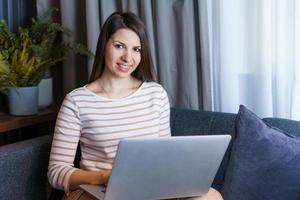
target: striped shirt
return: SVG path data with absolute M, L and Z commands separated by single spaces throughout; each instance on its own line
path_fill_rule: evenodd
M 123 138 L 138 137 L 159 137 L 170 136 L 170 107 L 167 94 L 160 84 L 153 82 L 144 82 L 134 93 L 126 97 L 118 99 L 111 99 L 99 96 L 88 89 L 85 86 L 74 90 L 66 95 L 61 107 L 57 118 L 51 151 L 48 172 L 49 183 L 55 188 L 62 189 L 68 194 L 69 190 L 69 180 L 70 176 L 76 169 L 73 165 L 73 163 L 78 143 L 80 143 L 81 150 L 81 154 L 80 168 L 86 170 L 112 169 L 113 162 L 115 157 L 119 141 Z

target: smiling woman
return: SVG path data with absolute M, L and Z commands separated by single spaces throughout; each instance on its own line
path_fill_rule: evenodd
M 57 119 L 51 151 L 48 174 L 51 185 L 57 188 L 64 190 L 66 194 L 65 199 L 94 199 L 78 187 L 83 184 L 107 185 L 120 140 L 125 138 L 142 137 L 170 137 L 170 107 L 167 94 L 161 85 L 155 82 L 148 39 L 144 25 L 138 17 L 132 13 L 121 13 L 117 12 L 108 17 L 99 36 L 95 59 L 91 76 L 90 83 L 83 87 L 74 90 L 67 95 L 62 105 Z M 78 143 L 81 148 L 81 169 L 74 168 L 73 163 Z M 216 190 L 211 189 L 205 197 L 192 199 L 212 199 L 217 200 L 222 198 Z
M 64 190 L 68 199 L 75 199 L 82 194 L 81 199 L 85 196 L 77 187 L 82 184 L 106 184 L 109 178 L 119 141 L 123 138 L 132 137 L 170 137 L 170 108 L 167 94 L 160 84 L 154 82 L 154 72 L 145 27 L 139 18 L 132 13 L 114 13 L 107 20 L 103 27 L 99 37 L 90 83 L 67 94 L 58 115 L 51 151 L 48 174 L 49 180 L 53 187 Z M 73 168 L 73 162 L 78 143 L 81 148 L 81 169 Z
M 105 49 L 105 61 L 106 65 L 104 69 L 104 73 L 102 74 L 102 78 L 109 79 L 125 78 L 129 77 L 131 73 L 135 70 L 140 63 L 141 59 L 140 50 L 140 40 L 137 34 L 133 31 L 129 29 L 120 29 L 110 38 Z M 105 88 L 104 83 L 99 82 L 103 88 Z
M 90 82 L 87 88 L 98 95 L 110 98 L 120 98 L 128 96 L 133 93 L 141 86 L 143 81 L 153 81 L 154 79 L 153 65 L 151 59 L 148 47 L 148 39 L 147 39 L 143 24 L 136 16 L 131 15 L 131 13 L 127 13 L 123 19 L 116 15 L 112 15 L 104 25 L 102 33 L 106 30 L 109 37 L 102 38 L 100 33 L 98 42 L 96 56 Z M 125 19 L 136 18 L 135 24 L 131 24 L 125 21 Z M 115 24 L 110 24 L 109 20 L 115 20 Z
M 107 19 L 102 28 L 102 30 L 99 37 L 96 52 L 96 56 L 93 67 L 90 79 L 90 83 L 101 77 L 105 69 L 106 61 L 106 55 L 105 54 L 107 50 L 109 42 L 114 42 L 117 48 L 128 50 L 124 53 L 134 50 L 134 52 L 139 52 L 140 60 L 138 64 L 139 67 L 133 71 L 132 76 L 138 79 L 145 81 L 152 81 L 156 80 L 153 64 L 150 51 L 149 42 L 145 26 L 141 20 L 137 16 L 132 13 L 124 13 L 122 16 L 119 14 L 112 15 Z M 119 36 L 125 37 L 122 39 L 126 41 L 125 45 L 123 41 L 118 41 L 116 37 L 121 37 Z M 128 31 L 129 35 L 123 33 Z M 102 33 L 107 33 L 105 34 L 101 34 Z M 130 45 L 132 46 L 125 46 Z
M 105 50 L 105 65 L 103 73 L 100 78 L 93 82 L 88 85 L 87 88 L 99 95 L 111 98 L 119 98 L 123 97 L 128 96 L 134 92 L 141 85 L 142 81 L 130 76 L 136 69 L 140 63 L 141 59 L 141 46 L 139 36 L 133 31 L 129 29 L 121 29 L 114 33 L 108 41 Z

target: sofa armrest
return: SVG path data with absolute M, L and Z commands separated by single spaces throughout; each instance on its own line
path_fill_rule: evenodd
M 12 144 L 6 145 L 0 147 L 0 181 L 1 185 L 0 190 L 0 195 L 1 199 L 27 199 L 33 200 L 37 199 L 41 200 L 47 198 L 47 172 L 49 156 L 52 139 L 51 135 L 49 135 L 40 137 Z

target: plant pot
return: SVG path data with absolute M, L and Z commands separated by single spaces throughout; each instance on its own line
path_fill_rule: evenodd
M 8 93 L 9 114 L 19 116 L 33 115 L 38 113 L 38 89 L 37 85 L 32 87 L 25 87 L 13 88 L 9 88 Z
M 49 78 L 43 78 L 40 82 L 38 86 L 39 93 L 38 96 L 38 108 L 40 109 L 44 109 L 52 105 L 53 95 L 53 82 L 52 77 L 47 77 Z

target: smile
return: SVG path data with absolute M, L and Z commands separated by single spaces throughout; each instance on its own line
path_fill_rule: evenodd
M 127 72 L 132 68 L 131 65 L 126 64 L 122 64 L 118 63 L 117 66 L 118 64 L 118 69 L 123 72 Z

